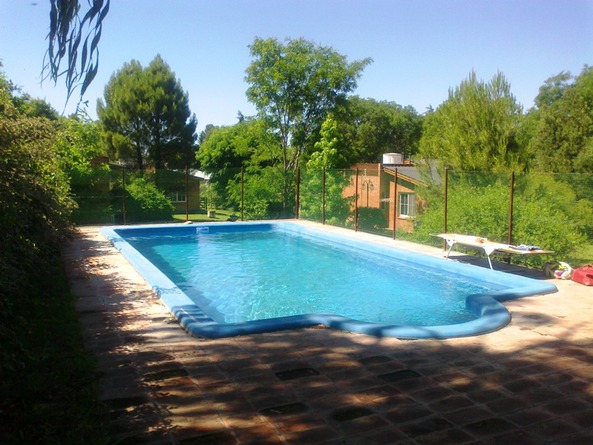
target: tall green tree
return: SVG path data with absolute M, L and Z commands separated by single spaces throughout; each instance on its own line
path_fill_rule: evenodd
M 284 202 L 288 200 L 289 193 L 288 172 L 296 168 L 301 157 L 313 149 L 313 145 L 322 123 L 329 113 L 345 102 L 348 94 L 356 88 L 358 79 L 367 65 L 371 62 L 370 58 L 349 63 L 346 58 L 329 47 L 317 46 L 312 42 L 302 39 L 288 39 L 285 45 L 274 38 L 266 39 L 256 38 L 249 48 L 253 59 L 246 71 L 246 80 L 249 85 L 246 93 L 249 100 L 256 105 L 258 114 L 278 137 L 281 166 L 285 175 Z
M 587 173 L 593 171 L 593 67 L 586 66 L 578 76 L 573 77 L 568 73 L 564 72 L 547 80 L 536 99 L 538 122 L 530 148 L 533 161 L 533 169 L 541 171 L 566 173 L 573 172 Z
M 404 107 L 394 102 L 382 101 L 377 101 L 373 99 L 363 99 L 357 96 L 348 98 L 348 104 L 337 117 L 344 142 L 344 147 L 348 147 L 345 155 L 350 165 L 360 162 L 380 162 L 382 154 L 394 152 L 402 153 L 407 158 L 417 153 L 418 145 L 422 132 L 422 118 L 413 107 L 409 106 Z
M 189 108 L 188 94 L 184 91 L 179 80 L 159 55 L 144 69 L 138 61 L 133 60 L 125 64 L 122 69 L 112 75 L 104 91 L 104 100 L 98 99 L 97 113 L 103 127 L 106 141 L 113 155 L 120 159 L 133 159 L 137 167 L 142 169 L 147 165 L 152 165 L 158 169 L 166 167 L 180 168 L 192 163 L 194 158 L 197 120 Z
M 510 85 L 500 71 L 488 82 L 480 81 L 473 71 L 459 86 L 449 91 L 448 99 L 433 112 L 425 116 L 423 132 L 419 147 L 419 155 L 423 160 L 436 159 L 442 167 L 449 167 L 461 171 L 491 171 L 498 172 L 524 169 L 525 155 L 517 141 L 517 134 L 522 116 L 522 108 L 511 93 Z
M 260 175 L 262 169 L 273 166 L 278 163 L 277 152 L 277 140 L 267 129 L 264 121 L 258 119 L 246 118 L 234 125 L 222 127 L 209 127 L 204 140 L 200 145 L 196 158 L 200 168 L 212 175 L 210 181 L 213 193 L 224 207 L 238 207 L 240 200 L 240 193 L 229 194 L 229 190 L 234 187 L 232 183 L 239 183 L 241 167 L 246 167 L 250 176 Z M 272 195 L 281 195 L 281 191 L 274 191 Z M 275 188 L 273 184 L 268 184 L 269 189 Z
M 341 146 L 341 134 L 338 123 L 334 117 L 330 115 L 321 126 L 320 139 L 315 145 L 316 151 L 311 155 L 301 176 L 300 202 L 301 206 L 300 213 L 305 218 L 320 221 L 325 211 L 326 220 L 329 224 L 345 226 L 350 215 L 351 199 L 343 197 L 343 191 L 350 182 L 350 175 L 335 170 L 345 165 L 344 152 Z M 323 191 L 325 191 L 325 199 L 321 199 Z M 323 183 L 324 173 L 325 171 L 325 183 Z

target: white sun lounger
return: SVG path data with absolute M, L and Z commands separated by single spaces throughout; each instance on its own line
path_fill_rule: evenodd
M 491 255 L 496 252 L 522 255 L 541 254 L 548 254 L 553 252 L 548 250 L 544 250 L 536 246 L 521 245 L 517 246 L 490 241 L 486 238 L 469 235 L 463 235 L 452 233 L 445 233 L 443 234 L 435 235 L 445 240 L 449 247 L 446 256 L 447 259 L 454 245 L 458 244 L 483 250 L 487 257 L 491 269 L 493 269 L 491 259 Z

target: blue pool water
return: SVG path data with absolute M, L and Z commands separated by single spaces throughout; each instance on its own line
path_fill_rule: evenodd
M 170 227 L 104 229 L 104 233 L 131 259 L 144 275 L 149 282 L 161 273 L 152 284 L 183 324 L 197 335 L 213 337 L 320 324 L 372 334 L 405 337 L 442 337 L 464 335 L 493 330 L 491 317 L 501 328 L 511 319 L 507 311 L 498 301 L 523 295 L 526 289 L 539 284 L 530 293 L 554 292 L 555 287 L 523 278 L 421 255 L 320 232 L 291 223 L 260 224 L 233 224 L 229 225 L 190 225 Z

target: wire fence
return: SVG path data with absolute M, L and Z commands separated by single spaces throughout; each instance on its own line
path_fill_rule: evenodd
M 240 168 L 224 168 L 206 173 L 191 169 L 179 170 L 139 171 L 112 165 L 85 183 L 72 183 L 73 197 L 79 206 L 74 216 L 77 224 L 125 224 L 192 221 L 227 221 L 296 218 L 438 246 L 443 241 L 433 235 L 445 232 L 470 234 L 509 244 L 531 244 L 553 250 L 561 259 L 581 263 L 593 260 L 593 174 L 546 174 L 437 171 L 419 168 L 410 164 L 387 166 L 379 164 L 360 164 L 351 169 L 286 171 L 270 167 L 252 171 Z M 547 259 L 516 259 L 534 263 Z

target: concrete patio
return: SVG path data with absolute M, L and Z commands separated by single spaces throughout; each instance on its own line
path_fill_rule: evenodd
M 593 289 L 570 281 L 554 280 L 560 292 L 550 295 L 529 297 L 506 303 L 514 318 L 510 325 L 494 333 L 462 339 L 438 340 L 403 340 L 365 336 L 321 327 L 215 340 L 191 337 L 184 332 L 138 273 L 95 228 L 81 228 L 78 236 L 63 249 L 64 262 L 76 301 L 86 347 L 97 359 L 97 379 L 111 434 L 123 444 L 449 444 L 593 444 Z M 442 250 L 415 246 L 429 254 L 442 255 Z

